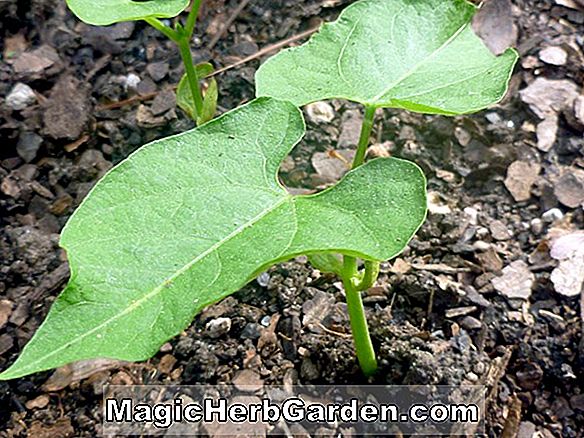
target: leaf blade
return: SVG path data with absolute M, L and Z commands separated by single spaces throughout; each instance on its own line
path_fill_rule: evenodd
M 0 379 L 8 379 L 55 367 L 75 360 L 102 357 L 130 360 L 143 360 L 153 355 L 162 344 L 185 328 L 202 308 L 236 291 L 259 269 L 300 254 L 334 251 L 371 259 L 389 258 L 401 250 L 425 218 L 425 179 L 419 168 L 412 163 L 392 158 L 374 160 L 349 173 L 337 186 L 315 195 L 300 197 L 289 195 L 277 180 L 277 170 L 284 157 L 304 134 L 302 114 L 291 103 L 261 98 L 189 132 L 146 145 L 108 173 L 89 194 L 63 230 L 61 244 L 67 250 L 72 273 L 68 286 L 55 303 L 46 320 L 13 366 L 0 375 Z M 377 197 L 375 206 L 369 208 L 371 196 Z M 395 206 L 401 200 L 410 206 Z
M 67 0 L 67 4 L 70 10 L 82 21 L 88 24 L 101 26 L 113 24 L 119 22 L 141 20 L 147 18 L 171 18 L 176 16 L 186 9 L 190 0 L 152 0 L 144 2 L 140 2 L 131 0 L 102 0 L 98 1 L 88 0 Z
M 288 99 L 300 106 L 319 100 L 342 98 L 371 106 L 404 108 L 419 112 L 442 114 L 458 114 L 476 111 L 500 100 L 505 94 L 508 81 L 517 57 L 511 48 L 499 57 L 495 57 L 472 31 L 469 24 L 476 7 L 462 0 L 426 0 L 415 2 L 404 0 L 362 0 L 352 4 L 343 11 L 337 21 L 327 24 L 304 45 L 283 51 L 263 64 L 256 74 L 257 95 Z M 445 90 L 444 82 L 454 81 L 457 86 Z

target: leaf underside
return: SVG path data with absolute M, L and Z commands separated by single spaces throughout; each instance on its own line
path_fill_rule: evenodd
M 471 30 L 470 21 L 476 9 L 473 5 L 463 0 L 361 0 L 346 8 L 335 22 L 326 24 L 304 45 L 282 51 L 263 64 L 256 74 L 256 95 L 284 98 L 300 106 L 316 101 L 335 98 L 341 98 L 372 106 L 401 108 L 417 112 L 450 115 L 474 112 L 499 101 L 504 95 L 518 54 L 511 48 L 496 58 Z
M 13 366 L 0 375 L 0 379 L 14 378 L 78 360 L 99 357 L 141 361 L 152 356 L 162 344 L 185 328 L 202 308 L 234 292 L 268 266 L 300 254 L 331 251 L 373 260 L 386 260 L 400 252 L 424 220 L 426 208 L 424 175 L 415 164 L 395 158 L 377 158 L 349 173 L 335 187 L 311 196 L 292 196 L 278 183 L 277 174 L 281 162 L 304 134 L 304 123 L 300 111 L 290 103 L 268 98 L 259 98 L 196 129 L 146 145 L 113 169 L 98 183 L 71 218 L 62 232 L 61 245 L 67 250 L 71 271 L 70 282 L 54 304 L 47 318 Z
M 67 4 L 70 10 L 81 20 L 86 23 L 99 26 L 108 25 L 119 22 L 139 20 L 147 18 L 170 18 L 178 15 L 185 10 L 188 5 L 190 0 L 153 0 L 143 1 L 121 0 L 67 0 Z

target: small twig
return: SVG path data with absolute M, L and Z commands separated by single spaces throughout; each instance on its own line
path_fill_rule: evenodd
M 318 30 L 318 26 L 274 44 L 268 46 L 247 57 L 244 58 L 230 65 L 217 70 L 207 77 L 211 77 L 240 66 L 258 58 L 298 40 L 302 39 L 310 35 Z
M 135 95 L 123 100 L 117 102 L 113 102 L 108 104 L 101 105 L 96 108 L 96 111 L 109 110 L 113 109 L 117 109 L 136 102 L 140 102 L 153 99 L 160 92 L 154 92 L 142 95 Z M 171 87 L 171 89 L 175 89 L 177 87 Z
M 338 332 L 327 328 L 323 324 L 319 322 L 318 324 L 317 322 L 317 326 L 327 333 L 332 335 L 335 336 L 347 339 L 350 338 L 351 338 L 352 335 L 350 334 Z
M 64 148 L 66 152 L 71 152 L 75 150 L 90 139 L 90 137 L 87 133 L 75 141 L 66 145 Z
M 208 45 L 208 49 L 211 50 L 217 43 L 222 37 L 224 33 L 231 25 L 244 8 L 249 4 L 250 0 L 242 0 L 240 3 L 225 23 L 221 27 L 219 31 L 217 32 Z

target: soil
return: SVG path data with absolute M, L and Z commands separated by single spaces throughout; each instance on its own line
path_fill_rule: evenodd
M 584 435 L 584 351 L 580 297 L 560 294 L 551 275 L 558 262 L 548 256 L 555 234 L 584 229 L 581 171 L 584 167 L 583 126 L 572 107 L 552 110 L 545 118 L 559 127 L 535 134 L 542 117 L 520 92 L 539 78 L 568 81 L 578 93 L 583 83 L 584 13 L 578 0 L 514 0 L 512 13 L 521 60 L 513 76 L 508 97 L 496 107 L 469 117 L 444 118 L 386 110 L 377 115 L 374 154 L 389 154 L 417 161 L 427 174 L 432 209 L 425 224 L 400 258 L 383 264 L 378 283 L 365 294 L 367 314 L 381 370 L 370 382 L 382 384 L 485 384 L 490 388 L 486 426 L 488 436 L 580 437 Z M 0 370 L 12 363 L 39 325 L 69 276 L 66 258 L 58 246 L 58 233 L 71 213 L 103 173 L 146 142 L 191 128 L 193 124 L 176 106 L 170 89 L 183 75 L 177 50 L 153 30 L 140 23 L 123 23 L 107 29 L 86 26 L 73 17 L 60 0 L 0 3 L 0 43 L 3 54 L 0 66 L 0 230 Z M 230 382 L 248 368 L 263 385 L 287 382 L 335 384 L 365 382 L 355 361 L 341 285 L 337 280 L 313 269 L 303 257 L 274 267 L 234 295 L 202 312 L 185 332 L 165 344 L 154 358 L 144 363 L 129 364 L 112 361 L 90 361 L 0 384 L 0 437 L 94 437 L 100 433 L 102 384 L 111 383 L 182 384 Z M 196 61 L 212 60 L 217 67 L 229 65 L 269 45 L 335 18 L 348 1 L 322 0 L 250 2 L 220 37 L 216 35 L 238 5 L 238 1 L 207 0 L 193 45 Z M 356 105 L 335 100 L 331 105 L 334 118 L 328 122 L 309 112 L 307 136 L 283 165 L 282 178 L 291 188 L 315 190 L 330 182 L 317 160 L 337 157 L 329 151 L 339 142 L 347 149 L 354 148 Z M 222 112 L 253 98 L 253 75 L 261 60 L 255 60 L 218 75 Z M 17 82 L 34 90 L 20 102 L 7 102 Z M 545 47 L 560 47 L 568 58 L 563 64 L 554 53 L 539 55 Z M 511 278 L 517 272 L 529 284 L 519 291 Z M 546 86 L 539 97 L 552 99 L 553 88 Z M 551 136 L 552 146 L 545 152 L 544 134 Z M 217 36 L 217 44 L 209 50 L 208 43 Z

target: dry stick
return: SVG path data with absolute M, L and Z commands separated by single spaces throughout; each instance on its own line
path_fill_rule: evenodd
M 242 0 L 241 2 L 234 11 L 227 21 L 222 25 L 220 29 L 212 39 L 208 46 L 208 49 L 211 50 L 217 43 L 222 37 L 224 33 L 231 25 L 244 8 L 249 4 L 250 0 Z
M 209 78 L 225 72 L 232 69 L 240 66 L 265 55 L 306 37 L 317 31 L 319 27 L 315 27 L 308 30 L 281 41 L 268 46 L 232 64 L 217 70 L 203 78 Z M 97 107 L 97 110 L 101 110 L 116 109 L 132 103 L 150 100 L 157 96 L 158 92 L 159 91 L 142 95 L 137 95 L 121 101 L 102 105 Z M 176 89 L 176 86 L 172 86 L 167 89 L 173 90 Z
M 274 44 L 268 46 L 247 57 L 240 60 L 230 65 L 217 70 L 208 76 L 206 77 L 211 77 L 219 74 L 242 65 L 278 49 L 298 40 L 306 37 L 317 31 L 319 27 L 315 27 Z

